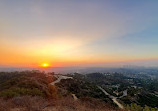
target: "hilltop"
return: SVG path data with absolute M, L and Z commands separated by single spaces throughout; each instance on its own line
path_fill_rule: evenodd
M 116 72 L 112 73 L 111 72 L 103 73 L 77 74 L 79 73 L 69 74 L 64 75 L 62 74 L 56 74 L 52 72 L 50 73 L 41 72 L 37 70 L 32 71 L 12 72 L 0 72 L 0 111 L 127 111 L 157 111 L 158 101 L 158 81 L 157 77 L 154 78 L 149 75 L 144 74 L 138 75 L 140 74 L 125 74 Z
M 79 81 L 84 82 L 77 79 L 68 78 L 66 79 L 62 79 L 54 84 L 51 84 L 54 82 L 58 80 L 60 75 L 54 75 L 54 73 L 46 73 L 38 71 L 25 71 L 21 72 L 0 72 L 0 111 L 117 111 L 121 109 L 115 107 L 108 102 L 108 100 L 105 100 L 101 99 L 105 96 L 101 91 L 99 92 L 95 92 L 99 90 L 92 87 L 95 87 L 90 85 L 92 84 L 80 84 Z M 79 91 L 78 93 L 74 92 L 74 90 Z M 87 87 L 87 92 L 84 87 Z M 67 77 L 71 75 L 66 76 Z

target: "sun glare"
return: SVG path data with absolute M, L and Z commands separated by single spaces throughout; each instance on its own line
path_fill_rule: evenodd
M 49 64 L 48 63 L 44 63 L 43 62 L 42 67 L 49 67 Z

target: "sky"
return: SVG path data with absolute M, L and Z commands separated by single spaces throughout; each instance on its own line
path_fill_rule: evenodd
M 47 62 L 51 67 L 70 66 L 108 66 L 109 63 L 111 66 L 120 65 L 124 65 L 131 64 L 144 66 L 158 66 L 158 0 L 0 0 L 0 67 L 8 66 L 23 67 L 35 67 Z

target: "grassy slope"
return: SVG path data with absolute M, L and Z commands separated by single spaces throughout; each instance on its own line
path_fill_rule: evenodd
M 59 84 L 58 85 L 63 87 L 51 86 L 49 83 L 56 79 L 51 77 L 46 77 L 45 74 L 37 71 L 27 71 L 25 72 L 17 72 L 7 73 L 1 72 L 0 75 L 0 111 L 9 111 L 13 110 L 14 111 L 18 110 L 23 111 L 46 111 L 50 110 L 59 111 L 116 111 L 117 109 L 101 100 L 98 96 L 104 96 L 100 93 L 96 93 L 95 91 L 99 91 L 95 87 L 89 84 L 88 85 L 82 84 L 78 84 L 79 90 L 78 96 L 80 96 L 80 100 L 74 101 L 72 97 L 70 92 L 78 93 L 73 91 L 77 90 L 76 83 L 68 81 L 65 85 Z M 66 86 L 69 85 L 69 82 L 72 84 L 68 87 Z M 64 90 L 66 92 L 64 96 L 63 94 Z M 63 83 L 64 81 L 60 82 Z

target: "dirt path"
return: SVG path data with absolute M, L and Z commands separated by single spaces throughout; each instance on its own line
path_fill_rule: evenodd
M 99 86 L 97 87 L 106 95 L 110 97 L 108 98 L 111 98 L 115 104 L 117 104 L 119 108 L 124 109 L 123 105 L 117 101 L 117 97 L 115 97 L 106 92 L 104 89 Z
M 58 79 L 49 84 L 54 85 L 57 83 L 58 83 L 63 79 L 73 79 L 73 77 L 71 77 L 60 75 L 56 75 L 54 76 Z

